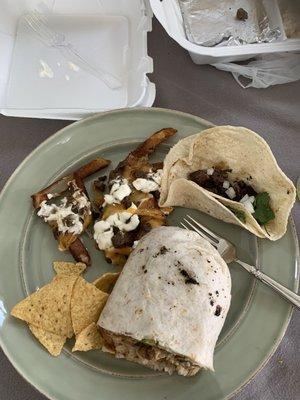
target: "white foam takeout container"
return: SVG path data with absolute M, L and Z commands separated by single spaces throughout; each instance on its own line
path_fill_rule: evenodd
M 263 54 L 286 52 L 300 52 L 300 39 L 286 39 L 282 22 L 280 11 L 276 0 L 263 0 L 266 9 L 271 23 L 274 27 L 278 26 L 283 33 L 280 38 L 275 41 L 277 42 L 251 44 L 236 46 L 230 46 L 206 47 L 192 43 L 186 38 L 181 11 L 177 0 L 149 0 L 155 16 L 160 22 L 170 37 L 174 39 L 178 44 L 188 51 L 194 63 L 199 64 L 210 64 L 235 61 L 244 60 Z
M 126 107 L 151 106 L 155 98 L 155 85 L 149 81 L 147 74 L 153 72 L 153 63 L 147 52 L 147 32 L 151 31 L 152 13 L 147 0 L 43 0 L 0 0 L 0 46 L 1 50 L 0 65 L 0 112 L 5 115 L 42 118 L 79 119 L 90 113 Z M 83 57 L 88 60 L 90 65 L 104 69 L 121 79 L 122 85 L 116 89 L 109 88 L 102 80 L 67 59 L 58 49 L 47 46 L 39 36 L 28 24 L 26 18 L 34 9 L 45 10 L 44 14 L 57 32 L 61 32 Z

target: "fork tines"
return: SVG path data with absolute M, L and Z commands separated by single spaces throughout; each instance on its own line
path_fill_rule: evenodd
M 183 222 L 179 223 L 186 229 L 190 229 L 191 228 L 195 231 L 201 236 L 210 242 L 211 244 L 216 245 L 220 240 L 220 238 L 206 227 L 201 224 L 189 215 L 186 216 L 188 217 L 183 219 L 184 223 Z

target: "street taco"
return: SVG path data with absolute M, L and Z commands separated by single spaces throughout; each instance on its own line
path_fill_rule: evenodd
M 160 201 L 160 206 L 181 206 L 200 210 L 226 222 L 235 224 L 245 228 L 257 236 L 274 240 L 281 238 L 286 232 L 288 217 L 295 200 L 296 193 L 294 185 L 279 167 L 269 146 L 258 134 L 246 128 L 229 126 L 221 126 L 208 129 L 202 132 L 180 140 L 169 152 L 165 159 L 163 172 Z

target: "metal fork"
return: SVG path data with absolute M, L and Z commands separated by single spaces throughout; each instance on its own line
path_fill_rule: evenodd
M 73 61 L 83 69 L 102 81 L 111 89 L 117 89 L 123 86 L 120 79 L 116 77 L 111 73 L 99 67 L 100 66 L 95 67 L 92 65 L 78 53 L 76 49 L 66 39 L 65 35 L 61 32 L 57 32 L 51 28 L 45 15 L 42 14 L 35 10 L 24 17 L 27 23 L 46 45 L 58 49 L 63 56 L 68 60 Z
M 199 235 L 207 240 L 215 247 L 227 264 L 234 261 L 240 265 L 250 273 L 262 282 L 271 288 L 286 300 L 293 304 L 296 308 L 300 309 L 300 296 L 295 293 L 274 280 L 256 268 L 238 259 L 236 255 L 236 250 L 234 245 L 226 239 L 217 235 L 206 227 L 201 224 L 189 215 L 188 214 L 186 219 L 185 217 L 181 223 L 184 228 L 189 230 L 191 228 L 199 234 Z

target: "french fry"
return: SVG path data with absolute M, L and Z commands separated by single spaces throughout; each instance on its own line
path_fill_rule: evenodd
M 95 173 L 109 165 L 111 161 L 100 158 L 97 158 L 86 164 L 75 171 L 71 174 L 61 178 L 53 183 L 47 187 L 32 195 L 33 204 L 34 208 L 38 208 L 43 201 L 48 199 L 47 194 L 51 194 L 55 197 L 59 195 L 68 189 L 68 183 L 74 180 L 79 188 L 84 189 L 83 180 L 87 177 Z
M 158 209 L 148 209 L 144 208 L 146 209 L 137 209 L 135 212 L 137 215 L 142 217 L 142 216 L 151 218 L 160 219 L 164 220 L 165 219 L 165 215 Z
M 110 180 L 114 178 L 120 174 L 125 178 L 130 178 L 133 167 L 136 170 L 143 170 L 143 167 L 149 167 L 147 159 L 163 141 L 174 135 L 178 131 L 173 128 L 164 128 L 153 134 L 142 143 L 134 150 L 130 153 L 128 155 L 124 160 L 120 162 L 114 170 L 110 172 L 109 178 Z
M 84 179 L 109 165 L 111 161 L 101 158 L 97 158 L 84 165 L 75 171 L 73 173 L 61 178 L 47 187 L 34 194 L 31 196 L 34 208 L 37 209 L 40 207 L 42 202 L 47 200 L 51 197 L 51 198 L 59 196 L 69 189 L 69 185 L 73 183 L 87 195 L 87 193 L 84 184 Z M 63 251 L 68 249 L 76 261 L 84 263 L 89 266 L 91 262 L 89 254 L 87 250 L 79 238 L 75 235 L 68 233 L 63 234 L 57 231 L 56 227 L 51 225 L 55 237 L 59 243 L 59 249 Z M 92 221 L 92 215 L 86 214 L 84 218 L 83 230 L 85 230 Z
M 153 153 L 157 146 L 159 145 L 168 138 L 174 135 L 177 131 L 176 129 L 172 128 L 164 128 L 159 131 L 158 131 L 153 134 L 136 148 L 136 149 L 128 155 L 132 157 L 132 156 L 136 158 L 148 157 L 149 155 Z
M 33 203 L 33 205 L 35 209 L 39 208 L 42 202 L 48 199 L 47 195 L 50 194 L 54 196 L 52 197 L 56 197 L 60 195 L 60 194 L 68 189 L 68 184 L 72 179 L 73 181 L 73 177 L 72 175 L 68 175 L 56 181 L 47 187 L 34 194 L 31 196 Z
M 86 164 L 73 173 L 74 176 L 82 180 L 83 180 L 89 176 L 101 170 L 106 167 L 110 164 L 110 161 L 102 158 L 97 158 Z
M 73 257 L 77 262 L 81 262 L 87 265 L 90 265 L 91 263 L 91 259 L 89 254 L 87 250 L 79 238 L 78 238 L 69 246 L 69 250 Z
M 116 265 L 123 266 L 132 250 L 133 242 L 138 240 L 153 228 L 161 226 L 166 224 L 166 217 L 171 211 L 171 209 L 161 210 L 158 204 L 159 190 L 153 190 L 152 193 L 147 193 L 137 190 L 132 183 L 137 179 L 147 179 L 149 174 L 163 168 L 163 163 L 159 162 L 151 164 L 148 159 L 158 146 L 167 139 L 175 134 L 177 130 L 173 128 L 164 128 L 154 133 L 129 154 L 117 166 L 117 167 L 110 172 L 108 181 L 112 184 L 114 179 L 126 179 L 131 186 L 131 193 L 119 202 L 118 200 L 112 204 L 108 204 L 104 203 L 103 212 L 99 213 L 102 221 L 106 220 L 109 216 L 126 210 L 126 211 L 139 216 L 139 225 L 129 236 L 128 232 L 126 237 L 116 229 L 114 228 L 112 240 L 112 247 L 105 250 L 105 256 L 107 261 Z M 101 190 L 101 205 L 103 205 L 103 194 L 102 186 L 100 186 Z M 139 208 L 130 208 L 132 203 Z M 120 246 L 129 246 L 127 247 L 118 247 Z

